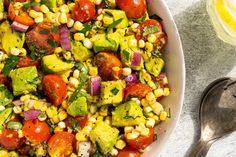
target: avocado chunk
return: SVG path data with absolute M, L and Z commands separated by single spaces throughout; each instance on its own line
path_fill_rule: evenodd
M 74 64 L 70 63 L 68 63 L 62 60 L 54 54 L 50 55 L 48 55 L 43 57 L 42 60 L 42 68 L 45 73 L 56 73 L 71 69 L 72 67 L 73 69 Z
M 10 29 L 10 26 L 8 21 L 5 21 L 1 23 L 0 26 L 0 48 L 2 48 L 2 39 L 7 30 Z
M 128 19 L 124 11 L 120 10 L 112 9 L 104 9 L 104 12 L 107 14 L 111 15 L 114 19 L 114 21 L 116 21 L 120 19 L 122 19 L 122 21 L 114 28 L 124 28 L 128 27 Z
M 68 114 L 74 117 L 79 116 L 83 116 L 87 114 L 88 113 L 87 106 L 87 99 L 84 97 L 78 97 L 78 98 L 71 103 L 70 103 L 68 108 L 67 109 Z
M 8 108 L 4 109 L 6 110 L 0 111 L 0 130 L 3 129 L 3 125 L 6 120 L 8 119 L 12 112 L 12 107 Z
M 90 137 L 91 141 L 95 144 L 98 145 L 101 150 L 103 154 L 108 154 L 112 149 L 115 144 L 118 137 L 119 132 L 118 129 L 114 128 L 113 128 L 104 122 L 102 121 L 97 123 L 92 131 L 91 130 Z
M 135 125 L 139 125 L 141 123 L 145 123 L 145 119 L 144 117 L 142 108 L 135 102 L 137 101 L 129 101 L 127 102 L 116 107 L 116 108 L 112 113 L 112 125 L 118 127 L 131 126 Z
M 119 79 L 118 81 L 112 81 L 102 82 L 101 85 L 101 102 L 99 102 L 103 105 L 110 104 L 117 104 L 121 102 L 122 102 L 122 94 L 123 90 L 122 83 Z
M 148 72 L 155 76 L 156 77 L 159 75 L 162 70 L 164 66 L 164 62 L 163 59 L 153 56 L 149 59 L 149 60 L 145 62 L 145 66 Z
M 18 32 L 14 30 L 11 29 L 9 24 L 9 27 L 4 29 L 6 29 L 6 30 L 2 37 L 2 46 L 3 50 L 9 54 L 10 54 L 11 50 L 12 47 L 21 49 L 23 47 L 25 40 L 25 33 Z M 7 25 L 8 24 L 4 25 L 7 26 Z
M 89 58 L 93 56 L 93 54 L 90 50 L 83 46 L 84 45 L 80 42 L 74 41 L 72 43 L 72 48 L 71 53 L 73 54 L 75 61 L 84 61 Z
M 107 34 L 98 34 L 95 39 L 93 47 L 93 49 L 96 53 L 98 52 L 107 51 L 111 51 L 116 52 L 118 50 L 120 43 L 122 39 L 122 37 L 120 33 L 116 32 L 112 33 L 110 33 L 106 35 Z
M 13 99 L 13 95 L 11 93 L 7 88 L 7 87 L 1 84 L 0 85 L 0 106 L 5 106 L 11 103 Z
M 0 15 L 1 13 L 3 17 L 4 7 L 4 0 L 0 0 Z
M 32 67 L 27 67 L 16 69 L 10 73 L 10 76 L 12 80 L 13 91 L 13 95 L 16 96 L 22 95 L 23 94 L 27 94 L 31 92 L 33 92 L 37 90 L 37 85 L 40 83 L 38 74 L 37 70 L 35 66 L 30 66 Z
M 56 0 L 41 0 L 41 4 L 45 4 L 48 8 L 52 10 L 57 7 L 56 2 Z

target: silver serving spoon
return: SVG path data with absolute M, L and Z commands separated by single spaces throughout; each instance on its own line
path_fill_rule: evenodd
M 208 151 L 211 145 L 218 139 L 236 130 L 236 81 L 230 78 L 222 78 L 215 81 L 208 86 L 205 90 L 202 97 L 199 115 L 201 124 L 201 136 L 198 143 L 194 148 L 188 157 L 206 157 Z

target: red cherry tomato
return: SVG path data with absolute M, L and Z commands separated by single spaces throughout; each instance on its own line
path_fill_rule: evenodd
M 147 93 L 152 91 L 152 88 L 146 85 L 141 83 L 136 83 L 138 84 L 132 84 L 128 86 L 124 89 L 124 99 L 126 100 L 130 97 L 139 97 L 137 98 L 141 99 L 145 97 Z
M 125 11 L 126 15 L 130 18 L 135 18 L 133 19 L 141 18 L 145 14 L 147 6 L 146 5 L 146 0 L 116 0 L 116 2 L 119 8 Z
M 127 147 L 125 148 L 124 149 L 119 151 L 117 155 L 114 157 L 141 157 L 141 153 L 137 150 L 133 148 Z
M 88 119 L 88 117 L 86 116 L 78 116 L 74 118 L 75 117 L 68 116 L 65 120 L 66 126 L 70 127 L 71 128 L 72 128 L 72 124 L 74 120 L 75 121 L 79 123 L 81 129 L 85 127 L 83 126 L 85 126 Z
M 84 22 L 88 22 L 95 18 L 95 16 L 96 12 L 94 3 L 90 2 L 92 1 L 86 0 L 77 0 L 77 1 L 72 11 L 72 18 L 77 21 Z
M 46 95 L 53 104 L 53 105 L 57 106 L 61 104 L 62 103 L 66 96 L 67 91 L 67 87 L 66 84 L 59 75 L 53 74 L 49 74 L 44 76 L 42 81 L 43 89 Z
M 49 139 L 48 144 L 48 151 L 50 156 L 67 157 L 71 156 L 70 155 L 73 151 L 73 146 L 75 142 L 75 138 L 73 134 L 68 132 L 58 132 L 55 134 Z
M 134 139 L 129 139 L 125 138 L 126 141 L 129 146 L 136 149 L 143 149 L 150 145 L 153 142 L 154 138 L 154 128 L 149 128 L 149 134 L 148 136 L 144 136 L 140 135 L 140 136 Z
M 41 63 L 40 62 L 39 60 L 34 60 L 31 58 L 27 56 L 23 57 L 21 57 L 19 58 L 19 62 L 18 62 L 16 67 L 18 68 L 23 67 L 33 66 L 37 66 Z
M 9 150 L 14 150 L 19 148 L 24 142 L 24 138 L 19 138 L 18 136 L 18 132 L 16 130 L 4 129 L 0 135 L 0 145 Z
M 5 86 L 10 87 L 10 82 L 8 78 L 2 74 L 0 72 L 0 84 L 4 84 Z
M 23 131 L 23 133 L 28 140 L 34 144 L 40 144 L 42 142 L 47 141 L 50 137 L 50 129 L 48 125 L 45 121 L 40 121 L 37 119 L 33 120 L 29 120 L 25 121 L 22 131 Z

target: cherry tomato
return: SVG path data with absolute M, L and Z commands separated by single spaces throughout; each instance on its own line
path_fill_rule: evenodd
M 49 74 L 44 76 L 42 81 L 43 89 L 46 95 L 52 103 L 53 105 L 57 106 L 61 104 L 65 98 L 66 97 L 67 89 L 66 83 L 65 83 L 59 75 L 55 74 Z
M 24 125 L 22 129 L 23 133 L 28 140 L 34 144 L 40 144 L 42 142 L 47 141 L 50 137 L 50 129 L 48 125 L 45 121 L 40 121 L 37 119 L 33 119 L 35 120 L 29 120 L 25 121 Z
M 117 71 L 115 71 L 114 72 L 113 67 L 116 67 L 121 68 L 122 67 L 122 63 L 121 62 L 114 54 L 106 52 L 102 52 L 96 55 L 94 61 L 95 59 L 95 64 L 97 65 L 98 69 L 99 77 L 100 75 L 103 80 L 110 80 L 119 79 L 119 76 L 120 78 L 122 72 L 121 70 Z
M 145 14 L 147 6 L 146 5 L 146 0 L 116 0 L 116 2 L 119 8 L 125 11 L 126 15 L 130 18 L 135 18 L 133 19 L 141 18 Z
M 0 135 L 0 145 L 9 150 L 14 150 L 19 148 L 24 142 L 24 138 L 19 138 L 18 136 L 18 132 L 16 130 L 4 129 Z
M 0 84 L 4 84 L 5 86 L 10 87 L 10 83 L 9 79 L 2 74 L 0 72 Z
M 118 154 L 114 157 L 141 157 L 141 153 L 136 149 L 128 147 L 124 148 L 123 150 L 119 150 Z
M 8 9 L 8 14 L 9 18 L 13 21 L 15 21 L 27 26 L 31 26 L 34 25 L 35 22 L 34 21 L 28 14 L 29 13 L 24 12 L 24 10 L 23 9 L 15 10 L 14 6 L 12 6 L 14 5 L 10 3 Z
M 71 128 L 72 128 L 72 124 L 74 120 L 75 121 L 79 123 L 81 129 L 85 127 L 83 126 L 85 126 L 88 119 L 88 117 L 86 116 L 78 116 L 74 118 L 75 117 L 68 116 L 65 120 L 66 126 L 70 127 Z
M 50 156 L 67 157 L 71 156 L 70 155 L 73 151 L 73 146 L 75 142 L 75 138 L 73 134 L 68 132 L 58 132 L 55 134 L 49 139 L 48 144 L 48 151 Z
M 150 145 L 153 142 L 154 138 L 154 128 L 149 128 L 149 135 L 147 136 L 140 135 L 140 136 L 134 139 L 129 139 L 125 138 L 126 141 L 129 146 L 136 149 L 143 149 Z
M 39 60 L 34 60 L 31 58 L 27 56 L 23 57 L 21 57 L 19 58 L 19 62 L 18 62 L 16 67 L 18 68 L 23 67 L 33 66 L 37 66 L 41 63 L 40 62 Z
M 148 19 L 150 20 L 146 20 L 141 23 L 137 29 L 136 36 L 135 36 L 137 40 L 144 39 L 146 40 L 146 37 L 143 36 L 144 31 L 145 27 L 153 26 L 157 26 L 159 30 L 160 31 L 153 34 L 157 37 L 155 38 L 157 38 L 155 42 L 154 43 L 154 44 L 159 46 L 162 50 L 164 46 L 165 46 L 167 38 L 166 34 L 163 31 L 163 29 L 161 23 L 156 20 L 152 19 Z
M 18 152 L 23 155 L 27 155 L 28 153 L 32 148 L 32 146 L 24 144 L 18 149 Z
M 94 3 L 93 3 L 89 0 L 77 0 L 77 1 L 72 11 L 72 18 L 77 21 L 84 22 L 88 22 L 95 18 L 95 16 L 96 12 Z
M 152 88 L 146 85 L 141 83 L 136 83 L 138 84 L 132 84 L 128 86 L 124 89 L 124 99 L 127 100 L 130 96 L 133 97 L 139 97 L 137 98 L 141 99 L 145 97 L 147 93 L 152 91 Z

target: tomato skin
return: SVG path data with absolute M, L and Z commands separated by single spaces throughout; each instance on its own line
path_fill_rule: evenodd
M 96 12 L 95 6 L 91 1 L 87 0 L 77 0 L 75 5 L 72 11 L 72 18 L 77 21 L 84 22 L 88 22 L 95 18 Z
M 9 79 L 1 73 L 0 74 L 0 84 L 3 84 L 9 88 L 11 86 L 10 83 Z
M 59 75 L 55 74 L 49 74 L 44 76 L 42 81 L 43 89 L 46 95 L 52 103 L 53 105 L 58 106 L 62 103 L 66 96 L 67 91 L 67 87 L 66 84 Z
M 72 126 L 71 122 L 74 120 L 78 122 L 80 126 L 80 127 L 82 130 L 85 126 L 87 122 L 88 118 L 87 116 L 78 116 L 74 118 L 75 117 L 68 116 L 65 120 L 64 122 L 66 123 L 66 126 L 72 128 Z
M 40 144 L 42 142 L 47 141 L 50 137 L 50 129 L 48 125 L 45 121 L 40 121 L 37 119 L 33 119 L 35 120 L 29 120 L 25 121 L 24 125 L 22 129 L 23 133 L 27 139 L 33 143 L 34 144 Z
M 118 154 L 114 157 L 141 157 L 141 153 L 137 150 L 133 148 L 127 147 L 121 150 L 119 150 Z
M 121 68 L 122 67 L 122 63 L 121 62 L 114 54 L 106 52 L 102 52 L 98 54 L 97 54 L 94 60 L 96 65 L 97 65 L 98 69 L 99 77 L 100 75 L 102 79 L 106 81 L 110 80 L 114 80 L 119 79 L 119 78 L 121 75 L 121 70 L 117 72 L 113 71 L 112 69 L 113 67 L 117 67 Z
M 149 128 L 149 134 L 148 136 L 144 136 L 140 135 L 140 136 L 134 139 L 129 139 L 125 138 L 126 141 L 129 146 L 136 149 L 143 149 L 150 145 L 153 142 L 154 138 L 154 128 Z
M 40 62 L 39 60 L 34 60 L 31 58 L 27 56 L 23 57 L 21 57 L 19 58 L 19 62 L 18 62 L 16 67 L 18 68 L 32 66 L 37 66 L 41 63 Z
M 130 96 L 135 97 L 139 97 L 137 98 L 141 99 L 145 97 L 147 93 L 152 91 L 152 88 L 146 85 L 141 83 L 136 83 L 138 84 L 132 84 L 128 86 L 124 89 L 124 99 L 127 100 Z
M 145 14 L 147 6 L 146 5 L 146 0 L 116 0 L 116 2 L 119 8 L 125 11 L 126 15 L 130 18 L 135 18 L 133 19 L 141 18 Z
M 23 144 L 25 139 L 23 138 L 19 138 L 18 136 L 18 132 L 15 130 L 8 129 L 4 129 L 0 135 L 0 145 L 1 145 L 8 150 L 13 150 L 17 149 Z
M 64 157 L 68 157 L 73 151 L 73 146 L 75 142 L 75 138 L 73 134 L 68 132 L 58 132 L 55 134 L 49 139 L 48 144 L 48 151 L 50 156 Z

